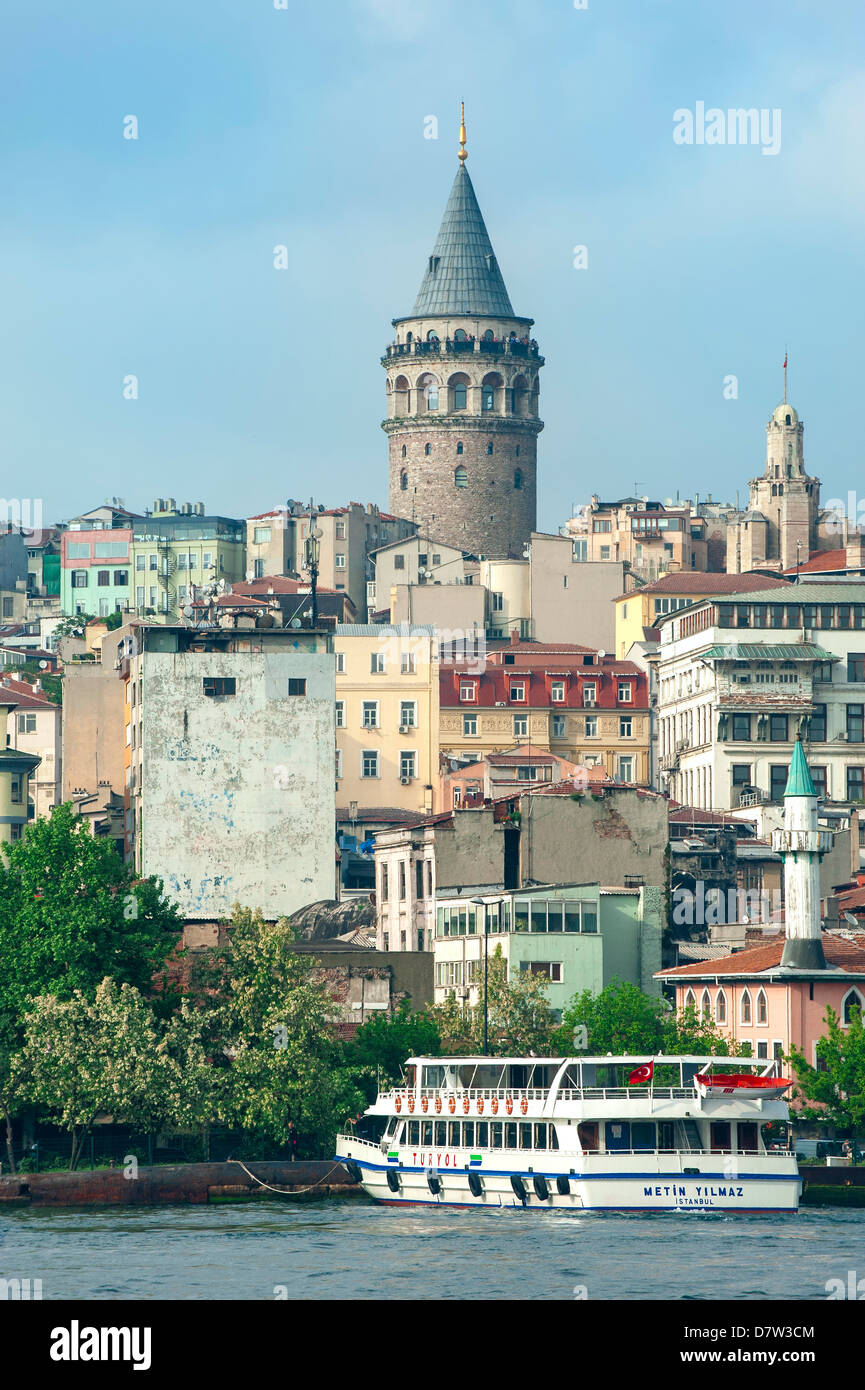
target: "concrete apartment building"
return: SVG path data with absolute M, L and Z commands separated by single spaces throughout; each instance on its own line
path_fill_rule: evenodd
M 774 577 L 751 573 L 733 575 L 682 571 L 668 574 L 650 583 L 630 589 L 615 597 L 615 653 L 621 657 L 627 656 L 633 646 L 646 640 L 647 632 L 655 633 L 660 619 L 709 596 L 722 596 L 739 592 L 776 588 L 787 582 L 783 576 Z
M 244 578 L 244 522 L 235 519 L 206 514 L 203 502 L 177 504 L 174 498 L 154 500 L 153 510 L 141 519 L 133 520 L 130 548 L 130 580 L 133 590 L 131 605 L 137 615 L 150 617 L 161 623 L 177 622 L 196 589 L 212 581 L 222 579 L 228 584 Z
M 429 814 L 433 806 L 433 790 L 438 774 L 439 670 L 435 630 L 430 626 L 338 624 L 334 636 L 336 675 L 336 778 L 339 803 L 387 807 Z
M 124 687 L 118 679 L 116 645 L 129 636 L 138 621 L 134 620 L 108 635 L 105 624 L 90 623 L 83 639 L 62 639 L 61 646 L 64 668 L 62 718 L 62 768 L 61 801 L 73 801 L 82 796 L 102 797 L 111 794 L 122 799 L 126 789 Z
M 647 675 L 631 662 L 618 660 L 587 648 L 563 644 L 520 643 L 514 640 L 508 647 L 488 651 L 483 672 L 467 664 L 442 664 L 440 671 L 440 749 L 447 758 L 468 764 L 491 753 L 503 753 L 522 741 L 586 767 L 603 767 L 611 777 L 622 782 L 648 782 L 650 725 Z
M 574 795 L 572 782 L 531 789 L 478 808 L 449 810 L 411 826 L 395 827 L 375 835 L 377 943 L 380 950 L 430 950 L 435 939 L 437 897 L 465 898 L 521 889 L 540 883 L 559 884 L 590 880 L 613 886 L 665 889 L 667 882 L 668 802 L 656 792 L 606 783 L 581 798 Z
M 158 875 L 185 919 L 210 922 L 229 916 L 235 902 L 261 911 L 267 920 L 287 915 L 308 903 L 335 897 L 334 793 L 335 685 L 332 639 L 325 633 L 307 628 L 257 628 L 253 619 L 224 615 L 225 627 L 212 623 L 194 627 L 143 625 L 128 630 L 115 645 L 119 667 L 116 677 L 125 691 L 126 745 L 128 752 L 128 841 L 138 873 Z
M 418 528 L 410 521 L 381 512 L 376 505 L 353 503 L 335 508 L 315 507 L 312 521 L 319 545 L 318 585 L 348 594 L 357 613 L 363 617 L 367 615 L 367 584 L 371 577 L 372 556 L 382 546 L 411 534 Z M 286 505 L 250 518 L 245 522 L 246 540 L 246 578 L 251 581 L 269 576 L 308 577 L 304 547 L 310 529 L 310 508 L 290 500 Z
M 60 607 L 63 615 L 87 614 L 105 618 L 116 611 L 125 612 L 131 604 L 130 572 L 130 552 L 133 520 L 139 519 L 116 501 L 101 505 L 71 519 L 60 537 Z
M 651 582 L 669 571 L 723 571 L 725 566 L 727 514 L 736 512 L 734 507 L 711 502 L 711 494 L 705 503 L 657 501 L 637 496 L 606 502 L 594 494 L 588 505 L 574 509 L 574 514 L 566 524 L 565 533 L 573 541 L 576 558 L 586 561 L 623 561 L 643 582 Z
M 34 802 L 32 778 L 39 765 L 39 756 L 14 747 L 7 746 L 0 749 L 0 843 L 10 845 L 20 841 L 25 832 L 28 821 L 34 817 Z M 0 697 L 0 727 L 7 723 L 15 708 L 13 701 L 4 702 Z
M 701 602 L 662 620 L 658 667 L 658 720 L 661 775 L 674 799 L 694 805 L 722 810 L 755 801 L 781 802 L 796 738 L 802 734 L 818 793 L 824 800 L 845 803 L 865 801 L 865 580 L 819 581 L 776 589 L 763 589 Z
M 469 553 L 420 533 L 386 543 L 371 554 L 371 577 L 367 585 L 367 607 L 371 620 L 374 614 L 393 611 L 397 590 L 406 588 L 405 602 L 413 602 L 420 589 L 435 590 L 474 585 L 477 581 L 478 564 Z
M 482 561 L 479 577 L 488 594 L 486 622 L 488 638 L 507 638 L 514 632 L 525 641 L 578 643 L 612 652 L 614 648 L 615 622 L 613 600 L 632 584 L 627 562 L 587 559 L 570 537 L 532 532 L 522 559 Z

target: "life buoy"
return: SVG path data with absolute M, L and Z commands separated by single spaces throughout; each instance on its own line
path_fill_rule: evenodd
M 498 1113 L 499 1104 L 497 1099 L 493 1098 L 491 1101 L 491 1111 L 493 1115 Z
M 435 1110 L 437 1114 L 441 1112 L 442 1108 L 442 1103 L 441 1098 L 437 1096 L 435 1099 Z
M 423 1112 L 426 1113 L 428 1109 L 429 1102 L 427 1097 L 423 1097 L 421 1101 L 421 1107 Z
M 408 1097 L 408 1108 L 411 1113 L 413 1113 L 415 1108 L 415 1101 L 413 1096 Z
M 452 1095 L 448 1100 L 448 1109 L 451 1114 L 455 1113 L 456 1105 L 456 1100 Z
M 512 1113 L 513 1109 L 513 1101 L 511 1097 L 507 1095 L 506 1099 L 505 1104 L 506 1111 L 509 1116 Z
M 477 1101 L 477 1110 L 478 1114 L 484 1114 L 484 1101 L 481 1097 Z
M 398 1115 L 401 1111 L 402 1105 L 402 1101 L 400 1096 L 396 1096 L 395 1101 L 395 1109 Z
M 527 1100 L 525 1097 L 521 1099 L 520 1106 L 521 1113 L 524 1115 L 527 1113 L 528 1105 Z
M 465 1097 L 463 1100 L 463 1110 L 466 1114 L 469 1112 L 470 1104 L 469 1098 Z

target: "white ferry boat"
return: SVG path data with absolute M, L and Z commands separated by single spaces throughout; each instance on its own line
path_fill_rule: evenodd
M 796 1212 L 802 1187 L 795 1155 L 789 1145 L 788 1108 L 782 1095 L 792 1083 L 780 1075 L 780 1063 L 761 1059 L 684 1056 L 601 1056 L 560 1058 L 418 1057 L 407 1061 L 403 1086 L 380 1094 L 352 1134 L 338 1135 L 336 1156 L 372 1197 L 390 1203 L 575 1210 L 681 1210 L 759 1212 Z

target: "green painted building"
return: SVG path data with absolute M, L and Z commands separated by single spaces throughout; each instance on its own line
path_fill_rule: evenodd
M 195 588 L 222 578 L 229 584 L 242 580 L 245 575 L 244 521 L 205 514 L 203 503 L 177 505 L 173 499 L 156 499 L 152 513 L 133 523 L 130 551 L 131 606 L 139 616 L 153 616 L 158 622 L 177 623 Z

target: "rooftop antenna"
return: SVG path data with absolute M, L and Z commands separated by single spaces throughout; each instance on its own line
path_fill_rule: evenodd
M 784 377 L 784 403 L 787 404 L 787 380 L 788 358 L 788 353 L 785 346 L 785 356 L 783 365 Z
M 461 102 L 461 109 L 459 139 L 459 146 L 458 159 L 463 166 L 467 158 L 466 141 L 466 132 L 464 116 L 464 102 Z

